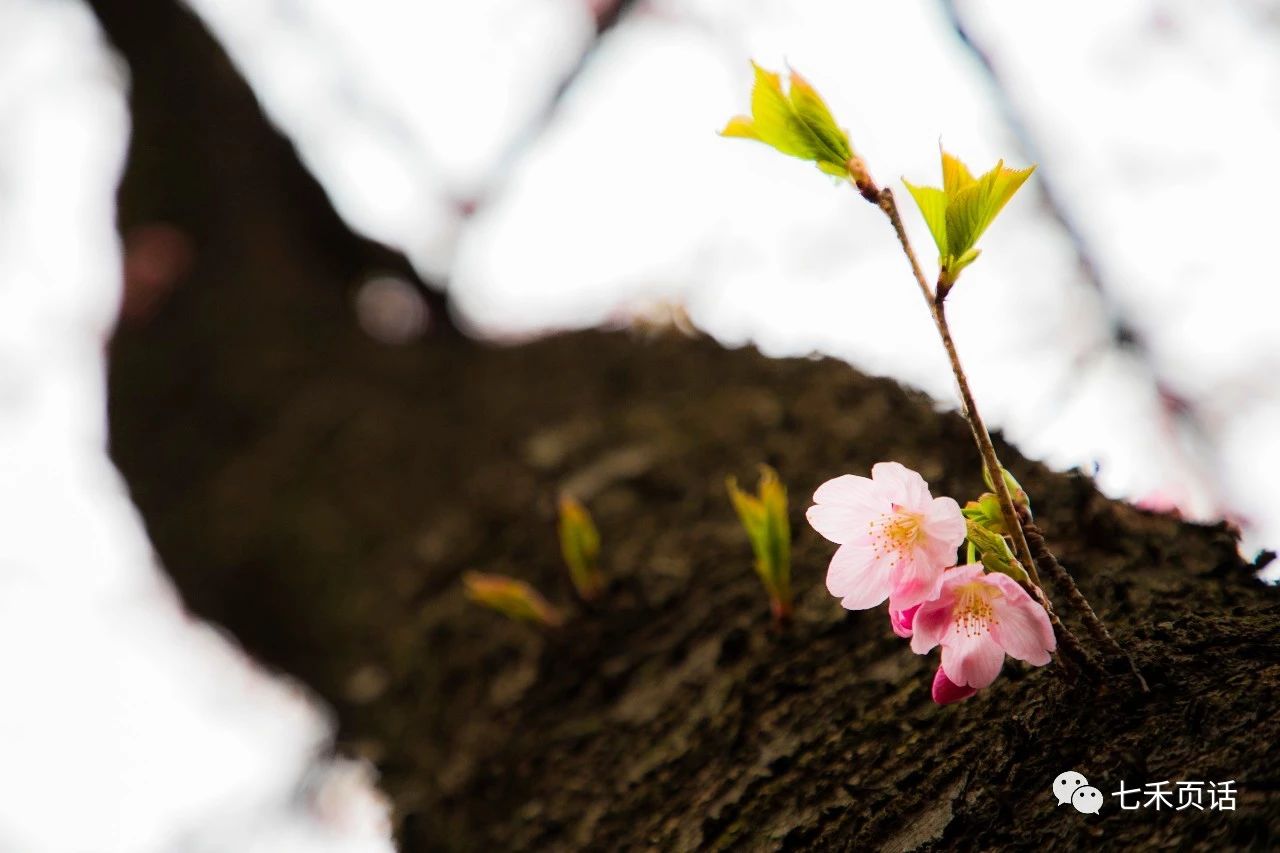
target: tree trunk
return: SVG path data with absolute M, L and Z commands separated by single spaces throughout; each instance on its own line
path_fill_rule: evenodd
M 120 194 L 120 225 L 126 233 L 133 226 L 158 222 L 174 225 L 190 236 L 209 267 L 233 275 L 260 275 L 285 287 L 318 285 L 332 288 L 345 297 L 359 277 L 376 272 L 392 273 L 418 285 L 430 307 L 435 330 L 451 328 L 441 295 L 426 287 L 401 253 L 357 234 L 339 217 L 320 185 L 301 164 L 291 143 L 269 122 L 250 88 L 196 16 L 177 0 L 86 0 L 129 69 L 132 131 L 129 159 Z
M 822 588 L 830 546 L 803 525 L 805 498 L 823 478 L 894 458 L 923 472 L 937 492 L 964 499 L 982 489 L 965 425 L 886 381 L 868 379 L 833 361 L 775 361 L 701 341 L 581 334 L 505 350 L 435 345 L 388 351 L 347 335 L 315 358 L 307 383 L 295 383 L 272 353 L 308 350 L 302 324 L 240 327 L 256 306 L 251 300 L 222 318 L 226 332 L 196 349 L 180 331 L 197 317 L 170 316 L 167 334 L 127 333 L 114 376 L 115 446 L 166 564 L 196 610 L 223 623 L 261 658 L 299 675 L 337 709 L 345 744 L 376 761 L 397 807 L 405 849 L 982 849 L 1153 845 L 1217 850 L 1270 845 L 1280 824 L 1277 765 L 1280 600 L 1238 559 L 1229 529 L 1189 525 L 1102 499 L 1084 476 L 1051 474 L 1000 449 L 1031 494 L 1049 541 L 1152 684 L 1145 696 L 1123 675 L 1094 687 L 1009 662 L 998 683 L 962 705 L 936 708 L 928 697 L 935 657 L 918 657 L 891 633 L 884 612 L 844 613 Z M 559 603 L 570 599 L 554 536 L 554 498 L 562 487 L 580 496 L 597 516 L 612 586 L 602 603 L 552 635 L 512 624 L 463 600 L 458 580 L 465 569 L 506 572 L 532 581 Z M 726 473 L 746 477 L 760 460 L 776 466 L 792 490 L 798 618 L 788 634 L 773 636 L 747 544 L 722 490 Z M 1163 780 L 1237 781 L 1236 812 L 1120 811 L 1112 791 Z M 1109 796 L 1100 817 L 1056 807 L 1049 784 L 1066 769 L 1080 770 Z M 202 364 L 216 366 L 196 384 L 170 381 Z M 252 401 L 230 392 L 241 385 L 264 389 Z M 312 295 L 298 290 L 297 315 L 307 314 Z

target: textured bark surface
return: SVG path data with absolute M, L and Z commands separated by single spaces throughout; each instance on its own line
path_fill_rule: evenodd
M 1153 685 L 1144 696 L 1122 677 L 1093 689 L 1011 663 L 993 688 L 961 706 L 935 708 L 927 692 L 936 657 L 917 657 L 891 633 L 883 611 L 846 615 L 821 587 L 830 547 L 802 524 L 803 499 L 822 478 L 891 457 L 921 470 L 938 491 L 964 498 L 981 488 L 964 424 L 895 386 L 828 361 L 774 361 L 704 342 L 584 333 L 503 351 L 450 342 L 397 351 L 378 348 L 337 324 L 309 338 L 316 360 L 303 380 L 270 355 L 297 333 L 287 310 L 270 321 L 243 304 L 242 326 L 206 313 L 178 315 L 118 341 L 113 400 L 116 455 L 134 486 L 161 555 L 196 611 L 220 621 L 262 658 L 300 676 L 337 708 L 346 744 L 377 761 L 398 809 L 406 849 L 854 849 L 1189 846 L 1219 849 L 1271 846 L 1280 827 L 1275 712 L 1280 702 L 1280 595 L 1254 582 L 1225 528 L 1191 526 L 1102 499 L 1085 477 L 1050 474 L 1001 450 L 1030 491 L 1051 543 Z M 457 579 L 464 569 L 508 572 L 534 581 L 561 603 L 570 600 L 554 539 L 553 498 L 561 487 L 575 491 L 597 515 L 613 588 L 595 613 L 578 612 L 557 636 L 514 625 L 464 602 Z M 722 490 L 726 473 L 748 477 L 759 460 L 775 465 L 792 488 L 798 620 L 790 634 L 773 636 L 746 544 Z M 1113 797 L 1097 818 L 1056 807 L 1048 786 L 1059 772 L 1076 768 L 1109 793 L 1125 782 L 1236 779 L 1240 792 L 1236 812 L 1120 812 Z M 216 363 L 215 376 L 175 386 L 171 378 L 190 360 Z M 209 351 L 168 347 L 173 339 L 210 341 Z

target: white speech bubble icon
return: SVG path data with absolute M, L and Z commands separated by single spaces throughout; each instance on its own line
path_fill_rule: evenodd
M 1085 814 L 1098 814 L 1103 804 L 1103 794 L 1098 788 L 1085 785 L 1076 789 L 1071 798 L 1071 803 L 1078 812 Z
M 1075 771 L 1067 771 L 1058 775 L 1053 783 L 1053 790 L 1059 805 L 1071 803 L 1073 794 L 1080 788 L 1088 785 L 1088 781 L 1085 776 Z

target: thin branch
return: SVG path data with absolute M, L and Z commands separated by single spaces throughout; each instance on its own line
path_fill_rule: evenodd
M 1062 647 L 1076 663 L 1093 670 L 1100 669 L 1055 612 L 1042 584 L 1016 508 L 1006 482 L 992 441 L 978 410 L 949 328 L 944 307 L 949 282 L 940 279 L 936 295 L 930 286 L 908 237 L 892 192 L 889 188 L 877 189 L 859 162 L 855 182 L 863 197 L 877 204 L 890 221 L 922 295 L 928 305 L 949 360 L 952 371 L 960 390 L 962 413 L 969 425 L 986 469 L 994 486 L 1006 527 L 1010 532 L 1019 559 L 1028 573 L 1031 592 L 1045 609 Z M 1064 661 L 1065 675 L 1071 676 L 1070 668 Z
M 1053 578 L 1082 619 L 1086 627 L 1095 640 L 1112 654 L 1125 660 L 1144 693 L 1149 692 L 1149 687 L 1133 659 L 1111 635 L 1067 570 L 1059 562 L 1048 547 L 1042 533 L 1025 509 L 1020 508 L 1020 515 L 1030 545 L 1041 568 Z
M 962 413 L 970 426 L 986 469 L 994 486 L 1006 527 L 1010 532 L 1019 560 L 1023 563 L 1036 587 L 1041 585 L 1033 558 L 1020 523 L 1014 503 L 1002 473 L 1002 469 L 988 431 L 980 415 L 950 332 L 944 308 L 947 289 L 940 281 L 938 298 L 933 292 L 911 245 L 891 190 L 885 187 L 876 194 L 876 203 L 889 219 L 911 268 L 922 295 L 928 305 L 949 360 L 951 368 L 960 390 Z
M 486 178 L 469 205 L 472 212 L 498 196 L 511 177 L 516 165 L 552 125 L 559 114 L 567 93 L 590 66 L 601 49 L 607 35 L 623 23 L 638 5 L 638 0 L 607 0 L 597 5 L 594 31 L 589 42 L 557 82 L 553 91 L 523 130 L 508 143 L 494 168 Z

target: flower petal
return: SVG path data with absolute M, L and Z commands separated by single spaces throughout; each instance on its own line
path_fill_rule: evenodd
M 966 534 L 965 518 L 957 502 L 949 497 L 940 497 L 932 500 L 924 518 L 924 530 L 928 538 L 938 542 L 953 554 L 963 541 Z
M 813 504 L 806 512 L 806 517 L 811 527 L 826 539 L 837 544 L 843 545 L 858 539 L 865 541 L 869 533 L 868 524 L 873 517 L 858 507 L 833 503 Z
M 833 556 L 827 573 L 827 588 L 832 595 L 841 599 L 842 606 L 851 610 L 867 609 L 877 606 L 888 598 L 890 591 L 889 571 L 884 559 L 877 556 L 872 548 L 861 546 L 842 545 Z
M 923 548 L 919 548 L 899 561 L 891 573 L 891 606 L 895 609 L 902 610 L 937 598 L 942 586 L 944 570 L 954 562 L 954 553 L 945 562 L 936 560 Z
M 918 654 L 926 654 L 939 644 L 951 625 L 951 613 L 955 597 L 950 595 L 945 586 L 938 599 L 924 603 L 917 609 L 912 622 L 911 649 Z
M 870 478 L 846 474 L 827 481 L 819 486 L 812 497 L 815 503 L 831 503 L 874 508 L 876 512 L 880 512 L 883 505 L 887 502 L 878 486 Z
M 974 562 L 952 568 L 946 571 L 944 580 L 947 587 L 953 588 L 985 576 L 985 569 L 981 563 Z
M 882 494 L 892 502 L 914 513 L 923 513 L 928 510 L 931 498 L 927 485 L 920 474 L 896 462 L 882 462 L 874 465 L 872 469 L 872 478 Z
M 845 544 L 867 536 L 869 523 L 890 510 L 889 502 L 881 496 L 877 487 L 869 478 L 844 475 L 823 483 L 814 493 L 814 505 L 807 510 L 806 516 L 810 524 L 820 535 L 837 544 Z
M 945 705 L 964 700 L 978 693 L 976 688 L 956 684 L 947 677 L 944 671 L 940 665 L 935 675 L 932 686 L 932 698 L 938 705 Z
M 953 622 L 947 633 L 943 638 L 941 662 L 948 678 L 957 684 L 980 689 L 990 685 L 1001 671 L 1004 658 L 1004 650 L 987 631 L 962 630 Z
M 1056 639 L 1048 616 L 1043 607 L 1013 579 L 1003 574 L 993 573 L 986 576 L 988 581 L 999 588 L 1003 595 L 992 602 L 995 618 L 991 630 L 992 637 L 1012 657 L 1038 666 L 1048 664 L 1051 658 L 1050 653 L 1056 649 Z

